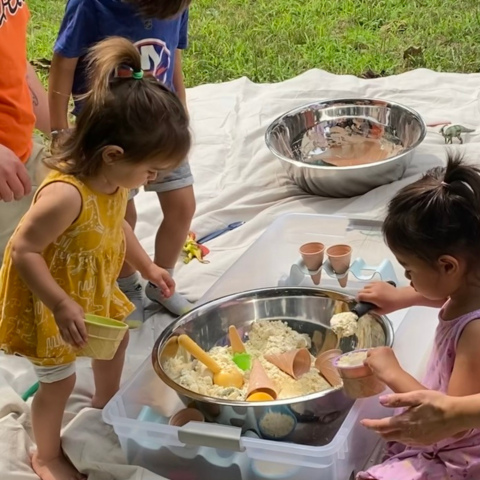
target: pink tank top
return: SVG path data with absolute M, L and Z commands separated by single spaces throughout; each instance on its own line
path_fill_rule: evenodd
M 472 429 L 459 439 L 449 438 L 432 446 L 420 447 L 410 447 L 394 442 L 390 444 L 384 462 L 371 468 L 366 472 L 359 472 L 356 480 L 480 480 L 480 430 Z M 436 330 L 434 345 L 428 364 L 426 375 L 422 384 L 429 389 L 446 393 L 454 366 L 458 341 L 465 327 L 472 321 L 480 319 L 480 309 L 449 321 L 444 321 L 442 317 L 445 305 L 439 316 L 439 323 Z

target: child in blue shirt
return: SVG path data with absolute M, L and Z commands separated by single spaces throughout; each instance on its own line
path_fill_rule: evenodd
M 133 42 L 141 54 L 143 70 L 150 72 L 168 87 L 174 90 L 186 108 L 186 99 L 182 68 L 182 52 L 187 46 L 189 0 L 68 0 L 64 17 L 54 49 L 49 82 L 49 101 L 53 144 L 62 141 L 69 129 L 68 117 L 69 99 L 73 95 L 75 105 L 73 115 L 77 114 L 81 107 L 81 100 L 77 97 L 85 93 L 87 82 L 85 55 L 89 47 L 108 37 L 121 36 Z M 157 233 L 155 243 L 155 263 L 173 274 L 173 270 L 188 233 L 195 210 L 195 201 L 192 175 L 187 159 L 176 171 L 145 186 L 145 190 L 157 193 L 163 213 L 163 219 Z M 143 320 L 143 291 L 138 274 L 130 265 L 124 264 L 118 283 L 121 289 L 137 307 L 130 319 Z M 148 298 L 162 305 L 173 313 L 179 315 L 189 310 L 191 304 L 177 292 L 168 299 L 162 298 L 156 285 L 148 283 L 145 292 Z M 139 190 L 131 192 L 126 214 L 127 220 L 134 229 L 136 222 L 136 212 L 134 198 Z

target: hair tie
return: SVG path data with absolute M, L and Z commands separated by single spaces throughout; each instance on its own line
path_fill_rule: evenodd
M 115 70 L 112 77 L 117 78 L 131 79 L 140 80 L 144 78 L 144 76 L 145 72 L 143 70 L 135 71 L 130 66 L 124 65 L 119 65 Z

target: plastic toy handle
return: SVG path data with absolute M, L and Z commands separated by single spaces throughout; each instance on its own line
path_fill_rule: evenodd
M 246 351 L 245 347 L 235 326 L 231 325 L 230 324 L 229 330 L 229 334 L 230 344 L 232 349 L 234 353 L 245 353 Z
M 372 303 L 368 302 L 358 302 L 355 306 L 351 311 L 356 314 L 358 318 L 360 318 L 372 310 L 376 308 L 376 305 Z M 396 286 L 395 282 L 391 281 L 389 281 L 385 283 L 387 283 L 395 287 L 397 287 Z
M 196 358 L 215 374 L 220 374 L 221 368 L 215 360 L 202 349 L 199 345 L 194 342 L 191 338 L 184 334 L 183 334 L 178 337 L 178 344 L 187 350 L 190 354 Z
M 226 228 L 221 229 L 214 232 L 203 237 L 196 242 L 200 244 L 201 244 L 211 240 L 218 237 L 227 232 L 230 230 L 227 226 Z
M 202 244 L 206 242 L 216 238 L 222 235 L 243 225 L 246 222 L 240 221 L 228 225 L 227 227 L 222 228 L 207 235 L 203 237 L 198 240 L 197 241 L 198 244 Z
M 26 401 L 31 397 L 38 391 L 40 384 L 37 382 L 28 389 L 21 397 L 23 401 Z

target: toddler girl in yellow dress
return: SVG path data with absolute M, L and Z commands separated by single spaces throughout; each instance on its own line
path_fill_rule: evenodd
M 111 38 L 95 46 L 89 54 L 91 90 L 85 98 L 85 106 L 78 119 L 76 129 L 66 142 L 60 155 L 49 160 L 48 165 L 52 170 L 37 192 L 30 210 L 21 221 L 6 250 L 0 277 L 0 348 L 7 353 L 26 357 L 33 363 L 41 386 L 32 403 L 32 424 L 38 449 L 32 458 L 32 466 L 41 480 L 70 480 L 83 478 L 62 454 L 60 432 L 64 409 L 75 383 L 75 353 L 87 343 L 84 319 L 87 312 L 123 321 L 134 308 L 117 286 L 116 281 L 124 260 L 141 273 L 144 278 L 158 286 L 167 299 L 174 291 L 175 285 L 168 272 L 155 265 L 143 249 L 124 219 L 129 190 L 136 188 L 176 168 L 187 155 L 190 145 L 187 114 L 178 98 L 154 78 L 143 74 L 138 50 L 127 39 Z M 96 389 L 92 402 L 93 407 L 102 408 L 118 390 L 128 338 L 126 337 L 112 361 L 92 361 Z

